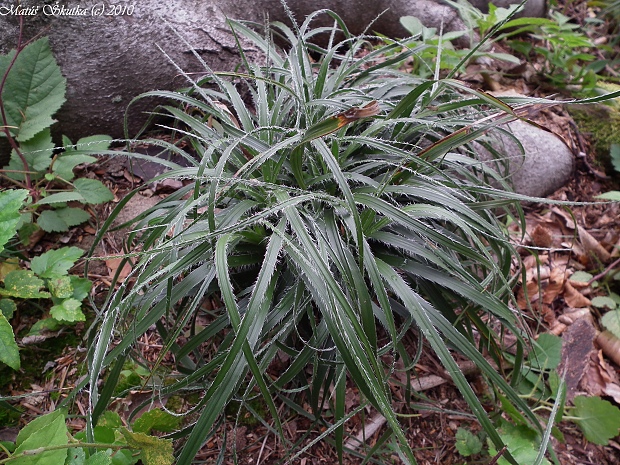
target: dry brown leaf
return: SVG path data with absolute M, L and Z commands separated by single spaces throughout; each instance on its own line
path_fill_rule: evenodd
M 589 306 L 584 308 L 567 308 L 562 315 L 558 316 L 558 321 L 563 324 L 568 325 L 572 324 L 579 319 L 586 318 L 592 321 L 592 316 Z
M 553 329 L 555 327 L 559 324 L 555 316 L 555 312 L 547 305 L 542 305 L 540 311 L 542 317 L 545 322 L 549 328 Z
M 596 339 L 596 343 L 601 349 L 604 354 L 610 359 L 620 366 L 620 340 L 614 335 L 610 332 L 606 330 L 600 333 Z
M 610 253 L 587 231 L 575 222 L 574 218 L 567 212 L 556 207 L 552 208 L 553 213 L 557 215 L 564 220 L 564 225 L 576 234 L 578 240 L 581 247 L 577 247 L 576 244 L 567 244 L 576 255 L 578 259 L 581 263 L 586 264 L 591 259 L 591 255 L 595 256 L 599 260 L 605 263 L 608 262 L 611 257 Z
M 608 383 L 605 387 L 603 391 L 605 395 L 612 397 L 617 404 L 620 404 L 620 387 L 618 384 L 614 383 Z
M 547 248 L 551 247 L 553 241 L 553 237 L 552 233 L 550 229 L 538 223 L 531 233 L 531 239 L 534 246 L 543 248 Z
M 588 307 L 591 305 L 591 301 L 574 288 L 569 282 L 566 282 L 564 286 L 564 293 L 563 297 L 567 305 L 574 308 Z
M 592 254 L 603 263 L 608 263 L 611 257 L 609 252 L 591 235 L 583 228 L 580 226 L 578 226 L 578 232 L 580 241 L 583 246 L 586 253 L 588 254 Z
M 590 354 L 590 356 L 588 368 L 580 383 L 580 388 L 591 396 L 602 396 L 606 381 L 603 375 L 598 362 L 598 351 Z
M 110 279 L 113 279 L 117 272 L 117 271 L 123 260 L 122 258 L 111 258 L 105 260 L 106 266 L 108 267 Z M 127 260 L 123 266 L 118 276 L 118 282 L 122 283 L 128 277 L 132 270 L 132 265 Z
M 566 270 L 563 268 L 556 267 L 551 270 L 549 278 L 549 283 L 544 291 L 543 299 L 543 303 L 547 304 L 551 304 L 560 294 L 563 290 L 566 276 Z

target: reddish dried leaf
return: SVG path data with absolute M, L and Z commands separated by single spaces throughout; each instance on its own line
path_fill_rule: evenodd
M 588 307 L 591 305 L 591 301 L 574 288 L 570 283 L 566 282 L 564 286 L 564 299 L 567 305 L 571 307 L 577 308 Z

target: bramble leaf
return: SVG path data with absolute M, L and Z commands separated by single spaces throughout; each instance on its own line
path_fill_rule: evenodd
M 59 249 L 49 251 L 39 256 L 32 259 L 31 264 L 31 270 L 42 278 L 50 278 L 67 275 L 69 270 L 85 252 L 77 247 L 64 247 Z
M 28 191 L 24 189 L 16 189 L 14 190 L 8 190 L 0 193 L 0 253 L 4 249 L 4 245 L 16 234 L 16 227 L 20 218 L 19 210 L 28 194 Z
M 598 308 L 605 308 L 605 307 L 611 310 L 614 310 L 617 306 L 617 304 L 611 297 L 607 296 L 596 296 L 598 297 L 594 297 L 591 301 L 593 306 L 597 307 Z
M 75 190 L 84 198 L 84 202 L 88 204 L 99 204 L 113 200 L 114 196 L 110 190 L 105 185 L 99 181 L 94 179 L 81 178 L 76 180 L 74 183 Z
M 605 193 L 595 196 L 596 199 L 607 200 L 616 201 L 620 201 L 620 191 L 610 191 Z
M 66 80 L 62 75 L 49 46 L 48 38 L 42 38 L 29 44 L 20 52 L 8 74 L 2 93 L 8 126 L 15 126 L 10 131 L 19 143 L 27 141 L 54 123 L 53 115 L 65 101 Z M 0 75 L 3 75 L 16 52 L 12 50 L 0 63 Z
M 41 292 L 40 289 L 45 285 L 44 281 L 35 276 L 33 272 L 29 270 L 16 270 L 8 273 L 4 280 L 4 289 L 0 287 L 0 295 L 25 299 L 42 298 L 48 298 L 52 296 L 47 292 Z
M 540 442 L 538 434 L 530 428 L 524 425 L 516 426 L 504 421 L 501 426 L 500 431 L 500 435 L 508 450 L 518 464 L 534 463 L 538 455 L 538 450 Z M 509 465 L 510 463 L 506 458 L 502 457 L 497 460 L 497 465 Z M 489 443 L 489 454 L 496 455 L 498 451 Z M 543 459 L 540 463 L 544 465 L 551 465 L 547 459 Z
M 47 170 L 51 162 L 54 146 L 52 139 L 50 129 L 45 129 L 27 141 L 20 143 L 20 151 L 28 165 L 27 170 L 38 172 L 30 174 L 32 179 L 37 179 L 41 177 L 43 172 Z M 13 149 L 7 169 L 17 171 L 23 171 L 26 169 L 22 160 L 17 153 Z M 20 172 L 8 172 L 7 176 L 13 179 L 20 180 L 25 180 L 24 174 Z
M 86 154 L 95 153 L 95 154 L 108 149 L 112 140 L 111 136 L 105 135 L 100 135 L 94 135 L 81 138 L 75 143 L 76 147 L 72 149 L 71 153 Z
M 69 276 L 55 276 L 49 280 L 47 284 L 52 296 L 61 299 L 66 299 L 73 296 L 74 289 L 71 284 L 71 280 Z
M 59 209 L 43 211 L 38 218 L 37 223 L 45 232 L 60 232 L 67 231 L 70 227 L 78 225 L 87 221 L 91 216 L 85 211 L 77 208 L 67 207 Z
M 62 322 L 71 323 L 87 320 L 81 309 L 81 303 L 73 298 L 69 298 L 61 302 L 60 304 L 52 306 L 50 310 L 50 315 L 55 319 Z
M 68 454 L 65 465 L 84 465 L 86 458 L 84 449 L 80 447 L 76 447 L 68 450 Z
M 141 451 L 140 457 L 145 465 L 171 465 L 174 461 L 172 440 L 155 437 L 140 433 L 134 433 L 122 427 L 121 432 L 127 441 L 127 444 L 131 447 Z
M 554 369 L 559 365 L 561 358 L 562 340 L 560 337 L 547 333 L 545 333 L 540 335 L 538 339 L 535 342 L 531 353 L 529 354 L 528 359 L 532 367 L 543 369 Z
M 74 201 L 84 202 L 83 196 L 77 192 L 69 191 L 64 192 L 60 192 L 48 195 L 37 202 L 35 205 L 45 205 L 63 203 Z
M 592 279 L 593 275 L 584 271 L 577 271 L 570 276 L 570 281 L 572 281 L 582 283 L 586 283 Z
M 605 313 L 601 319 L 601 324 L 616 337 L 620 339 L 620 310 L 609 311 L 609 312 Z
M 17 437 L 16 443 L 18 447 L 15 451 L 15 455 L 45 447 L 68 444 L 68 431 L 65 421 L 65 416 L 63 411 L 59 410 L 37 418 L 25 426 L 19 433 Z M 59 449 L 57 450 L 43 451 L 35 455 L 29 455 L 21 457 L 11 461 L 11 465 L 37 465 L 60 464 L 65 463 L 68 449 Z
M 571 412 L 571 416 L 578 417 L 575 422 L 583 432 L 586 439 L 591 442 L 602 445 L 606 445 L 610 439 L 618 435 L 620 428 L 620 409 L 609 402 L 598 397 L 576 396 L 573 401 L 575 406 Z
M 12 328 L 10 324 L 3 314 L 0 314 L 0 361 L 6 364 L 15 370 L 19 370 L 20 366 L 19 351 Z
M 56 319 L 52 318 L 46 318 L 36 321 L 28 332 L 28 336 L 32 336 L 41 335 L 42 333 L 46 333 L 53 332 L 59 330 L 62 326 Z
M 0 312 L 7 320 L 11 319 L 16 309 L 16 304 L 12 299 L 8 299 L 4 298 L 0 300 Z
M 69 154 L 62 155 L 57 158 L 52 167 L 53 173 L 64 180 L 69 181 L 75 177 L 73 171 L 76 166 L 85 163 L 91 163 L 97 160 L 93 156 L 82 154 L 73 154 L 73 152 L 69 152 Z
M 107 451 L 101 451 L 97 452 L 88 458 L 84 463 L 84 465 L 110 465 L 114 463 L 111 456 L 111 450 Z
M 455 446 L 460 455 L 466 457 L 477 454 L 482 450 L 482 443 L 478 437 L 470 431 L 466 429 L 462 428 L 458 428 L 455 436 L 456 442 Z
M 133 423 L 132 427 L 133 431 L 148 434 L 150 434 L 152 429 L 162 432 L 171 432 L 177 429 L 180 423 L 180 417 L 177 417 L 160 409 L 154 409 L 145 413 Z
M 71 285 L 73 289 L 73 293 L 72 297 L 77 300 L 80 301 L 84 300 L 88 295 L 92 287 L 92 283 L 89 279 L 71 275 L 70 275 Z

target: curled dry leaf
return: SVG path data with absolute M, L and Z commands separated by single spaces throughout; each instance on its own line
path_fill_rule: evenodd
M 579 319 L 584 318 L 588 318 L 591 322 L 592 318 L 590 308 L 587 307 L 583 308 L 568 308 L 563 314 L 558 317 L 558 321 L 563 324 L 568 325 L 572 324 Z
M 109 278 L 113 279 L 117 272 L 117 271 L 123 260 L 122 258 L 111 258 L 104 261 L 109 271 Z M 120 283 L 124 282 L 131 272 L 132 268 L 131 264 L 126 260 L 118 276 L 118 282 Z
M 567 305 L 574 308 L 587 307 L 591 306 L 591 301 L 586 297 L 578 291 L 567 281 L 564 286 L 564 299 Z
M 601 332 L 596 339 L 596 343 L 601 349 L 606 356 L 620 366 L 620 339 L 616 338 L 610 331 L 604 330 L 606 331 Z
M 563 289 L 566 278 L 566 270 L 567 269 L 563 268 L 556 267 L 551 270 L 549 277 L 549 282 L 544 292 L 543 299 L 543 303 L 550 304 L 559 296 Z
M 544 248 L 548 248 L 552 246 L 553 240 L 553 236 L 551 230 L 539 223 L 532 231 L 531 239 L 534 246 Z
M 594 257 L 599 261 L 606 263 L 610 260 L 611 256 L 609 252 L 585 229 L 577 224 L 572 216 L 568 213 L 556 207 L 552 209 L 554 214 L 563 219 L 565 227 L 569 230 L 573 231 L 579 244 L 574 244 L 566 243 L 565 245 L 570 248 L 582 264 L 587 264 Z

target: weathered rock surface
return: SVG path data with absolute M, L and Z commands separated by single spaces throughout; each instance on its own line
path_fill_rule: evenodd
M 125 110 L 132 98 L 143 92 L 158 89 L 174 89 L 188 84 L 178 69 L 188 72 L 202 72 L 204 68 L 190 51 L 196 49 L 208 66 L 215 70 L 232 70 L 240 63 L 235 40 L 226 23 L 226 17 L 252 20 L 261 23 L 267 20 L 287 21 L 287 15 L 280 0 L 247 1 L 231 0 L 182 0 L 126 2 L 113 2 L 121 6 L 133 7 L 131 14 L 92 16 L 93 6 L 108 5 L 104 13 L 114 13 L 107 2 L 92 0 L 57 2 L 34 0 L 23 0 L 20 5 L 25 9 L 38 7 L 35 14 L 24 16 L 25 40 L 39 34 L 48 35 L 55 55 L 68 82 L 67 101 L 56 117 L 59 121 L 57 130 L 75 139 L 91 134 L 102 133 L 123 138 L 123 119 Z M 298 21 L 318 8 L 330 8 L 342 16 L 353 34 L 376 31 L 391 36 L 405 36 L 406 32 L 400 27 L 399 18 L 406 15 L 417 16 L 425 25 L 438 28 L 443 24 L 443 31 L 464 30 L 465 26 L 455 10 L 437 0 L 314 0 L 288 0 L 288 5 Z M 10 13 L 9 7 L 17 2 L 2 2 L 0 14 L 0 52 L 5 53 L 17 43 L 19 15 Z M 145 119 L 144 112 L 153 109 L 154 103 L 145 100 L 132 107 L 129 120 L 129 135 L 134 135 Z M 88 13 L 84 17 L 65 13 L 77 4 Z M 246 44 L 247 53 L 251 56 L 257 52 Z M 529 0 L 528 5 L 539 4 L 545 0 Z M 332 24 L 324 14 L 321 21 Z M 56 9 L 64 5 L 65 15 Z M 474 0 L 485 4 L 488 0 Z
M 24 17 L 25 40 L 41 33 L 49 36 L 52 49 L 67 80 L 67 101 L 56 115 L 60 131 L 74 139 L 99 132 L 122 138 L 124 112 L 131 99 L 145 91 L 159 89 L 172 89 L 186 86 L 187 82 L 164 54 L 168 54 L 180 68 L 188 72 L 205 70 L 189 50 L 195 47 L 210 66 L 216 69 L 232 70 L 239 62 L 234 38 L 225 26 L 225 16 L 215 7 L 216 1 L 182 0 L 126 2 L 135 5 L 134 13 L 115 16 L 76 16 L 46 15 L 40 0 L 22 2 L 23 7 L 40 5 L 37 14 Z M 18 15 L 0 16 L 0 50 L 5 52 L 16 45 L 18 34 Z M 132 108 L 130 120 L 130 133 L 135 133 L 145 119 L 143 112 L 154 109 L 153 102 L 144 101 Z M 89 12 L 97 5 L 106 4 L 92 0 L 83 0 L 79 6 Z M 176 35 L 175 30 L 182 35 L 183 39 Z
M 518 120 L 507 124 L 502 128 L 512 134 L 500 133 L 495 135 L 495 141 L 492 145 L 493 149 L 504 155 L 507 159 L 500 162 L 494 162 L 492 154 L 480 145 L 476 144 L 480 158 L 491 165 L 508 162 L 508 180 L 515 192 L 532 197 L 545 197 L 566 184 L 573 172 L 575 160 L 573 153 L 565 143 L 559 137 L 554 134 L 522 121 Z M 497 171 L 502 172 L 505 168 L 500 164 Z
M 520 16 L 529 17 L 544 17 L 547 12 L 547 4 L 546 0 L 528 0 L 524 6 L 523 10 L 519 14 Z M 498 7 L 507 8 L 512 5 L 521 3 L 517 0 L 468 0 L 471 4 L 483 12 L 488 12 L 488 5 L 491 3 Z

